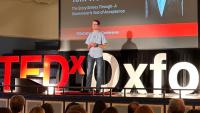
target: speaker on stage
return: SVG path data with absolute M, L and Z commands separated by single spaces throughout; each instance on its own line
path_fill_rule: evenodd
M 42 85 L 29 79 L 25 78 L 15 78 L 15 92 L 21 93 L 25 93 L 38 94 L 44 93 L 47 89 L 47 87 L 45 87 Z

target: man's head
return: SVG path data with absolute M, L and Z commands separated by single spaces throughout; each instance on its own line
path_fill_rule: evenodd
M 33 108 L 32 108 L 30 112 L 28 113 L 45 113 L 45 111 L 42 107 L 38 106 L 37 106 Z
M 45 113 L 54 113 L 54 110 L 51 104 L 47 103 L 45 103 L 41 106 L 45 111 Z
M 136 109 L 140 106 L 138 102 L 133 102 L 129 104 L 128 107 L 128 113 L 134 113 Z
M 81 113 L 86 113 L 85 109 L 80 105 L 75 105 L 71 106 L 67 112 L 67 113 L 73 111 L 79 111 Z
M 95 20 L 92 21 L 92 30 L 99 30 L 100 21 L 95 19 Z
M 135 111 L 134 113 L 154 113 L 152 109 L 151 110 L 150 106 L 146 105 L 141 105 L 143 106 L 138 107 Z
M 184 113 L 185 111 L 185 105 L 183 100 L 181 99 L 171 99 L 169 102 L 168 113 Z
M 21 95 L 15 95 L 11 97 L 10 104 L 11 111 L 14 113 L 18 113 L 22 111 L 25 104 L 25 98 Z
M 105 109 L 104 109 L 102 113 L 118 113 L 118 110 L 114 107 L 109 107 Z

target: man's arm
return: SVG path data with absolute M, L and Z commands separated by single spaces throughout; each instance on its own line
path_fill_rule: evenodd
M 108 45 L 107 41 L 102 31 L 101 38 L 101 44 L 100 44 L 97 46 L 103 49 L 107 47 Z
M 107 43 L 103 44 L 91 43 L 89 44 L 87 44 L 87 48 L 90 49 L 92 47 L 98 47 L 102 48 L 102 49 L 107 47 Z

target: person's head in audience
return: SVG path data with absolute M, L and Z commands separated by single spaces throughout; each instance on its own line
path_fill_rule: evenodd
M 147 105 L 143 105 L 139 107 L 135 110 L 135 112 L 133 113 L 153 113 L 152 109 L 148 106 Z
M 44 103 L 42 106 L 42 107 L 45 111 L 45 113 L 54 113 L 54 111 L 52 105 L 48 103 Z
M 118 113 L 117 109 L 114 107 L 109 107 L 105 109 L 104 110 L 102 113 Z
M 94 105 L 93 112 L 91 113 L 102 113 L 103 110 L 106 109 L 106 105 L 104 101 L 100 100 L 97 100 Z
M 0 113 L 12 113 L 12 111 L 8 108 L 4 107 L 0 107 Z
M 182 99 L 170 99 L 168 109 L 168 113 L 184 113 L 185 111 L 185 107 L 184 100 Z
M 12 95 L 10 102 L 10 106 L 12 113 L 21 113 L 25 104 L 25 98 L 21 95 L 14 95 L 13 97 Z
M 70 107 L 69 108 L 67 112 L 68 113 L 72 111 L 79 111 L 81 113 L 86 113 L 85 109 L 80 105 L 74 105 Z
M 74 105 L 81 105 L 79 103 L 73 102 L 69 104 L 68 104 L 66 108 L 64 113 L 67 113 L 70 107 L 72 107 Z
M 81 113 L 81 112 L 76 110 L 72 110 L 68 112 L 66 113 Z
M 200 113 L 200 110 L 194 109 L 192 109 L 187 112 L 188 113 Z
M 33 107 L 29 113 L 45 113 L 45 111 L 42 107 L 38 106 L 37 107 Z
M 140 106 L 138 102 L 133 102 L 129 104 L 128 107 L 128 113 L 134 113 L 136 109 Z

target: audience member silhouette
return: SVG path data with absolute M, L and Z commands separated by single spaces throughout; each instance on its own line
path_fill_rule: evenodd
M 105 108 L 106 110 L 106 105 L 104 101 L 101 100 L 97 100 L 94 105 L 94 107 L 92 113 L 102 113 Z
M 45 111 L 45 113 L 54 113 L 54 110 L 51 104 L 47 103 L 45 103 L 41 106 Z
M 45 113 L 45 111 L 42 107 L 38 106 L 33 108 L 32 108 L 30 112 L 28 113 Z
M 128 107 L 128 113 L 134 113 L 136 109 L 140 106 L 138 102 L 133 102 L 129 104 Z
M 10 106 L 11 110 L 8 108 L 1 107 L 0 109 L 0 113 L 22 113 L 23 108 L 25 104 L 25 98 L 21 95 L 15 95 L 11 97 L 10 102 Z M 184 100 L 182 99 L 170 99 L 168 106 L 168 112 L 166 113 L 184 113 L 185 111 L 185 107 Z M 107 108 L 105 102 L 101 100 L 99 100 L 95 102 L 94 107 L 92 113 L 118 113 L 117 109 L 115 107 L 111 107 Z M 128 113 L 153 113 L 153 111 L 149 106 L 145 105 L 140 106 L 138 102 L 133 102 L 128 105 Z M 78 103 L 74 102 L 73 102 L 69 104 L 68 104 L 67 108 L 66 108 L 64 113 L 86 113 L 85 109 Z M 44 103 L 41 107 L 33 107 L 29 113 L 54 113 L 54 111 L 52 105 L 48 103 Z M 192 109 L 193 110 L 189 110 L 187 113 L 200 113 L 200 110 Z
M 72 110 L 68 112 L 66 113 L 82 113 L 80 111 Z
M 184 113 L 185 111 L 185 107 L 184 100 L 182 99 L 170 99 L 169 103 L 168 112 L 169 113 Z
M 118 113 L 117 109 L 114 107 L 108 107 L 110 108 L 106 108 L 102 113 Z
M 10 102 L 10 106 L 12 113 L 21 113 L 25 104 L 25 98 L 21 95 L 14 95 L 13 97 L 12 95 Z
M 72 111 L 78 111 L 82 113 L 86 113 L 85 109 L 80 105 L 74 105 L 70 107 L 69 108 L 67 112 L 68 113 Z
M 81 105 L 79 103 L 73 102 L 69 104 L 68 105 L 66 108 L 64 113 L 67 113 L 70 107 L 74 106 L 75 105 Z
M 135 112 L 133 113 L 153 113 L 152 109 L 148 106 L 147 105 L 143 105 L 139 107 L 135 110 Z

